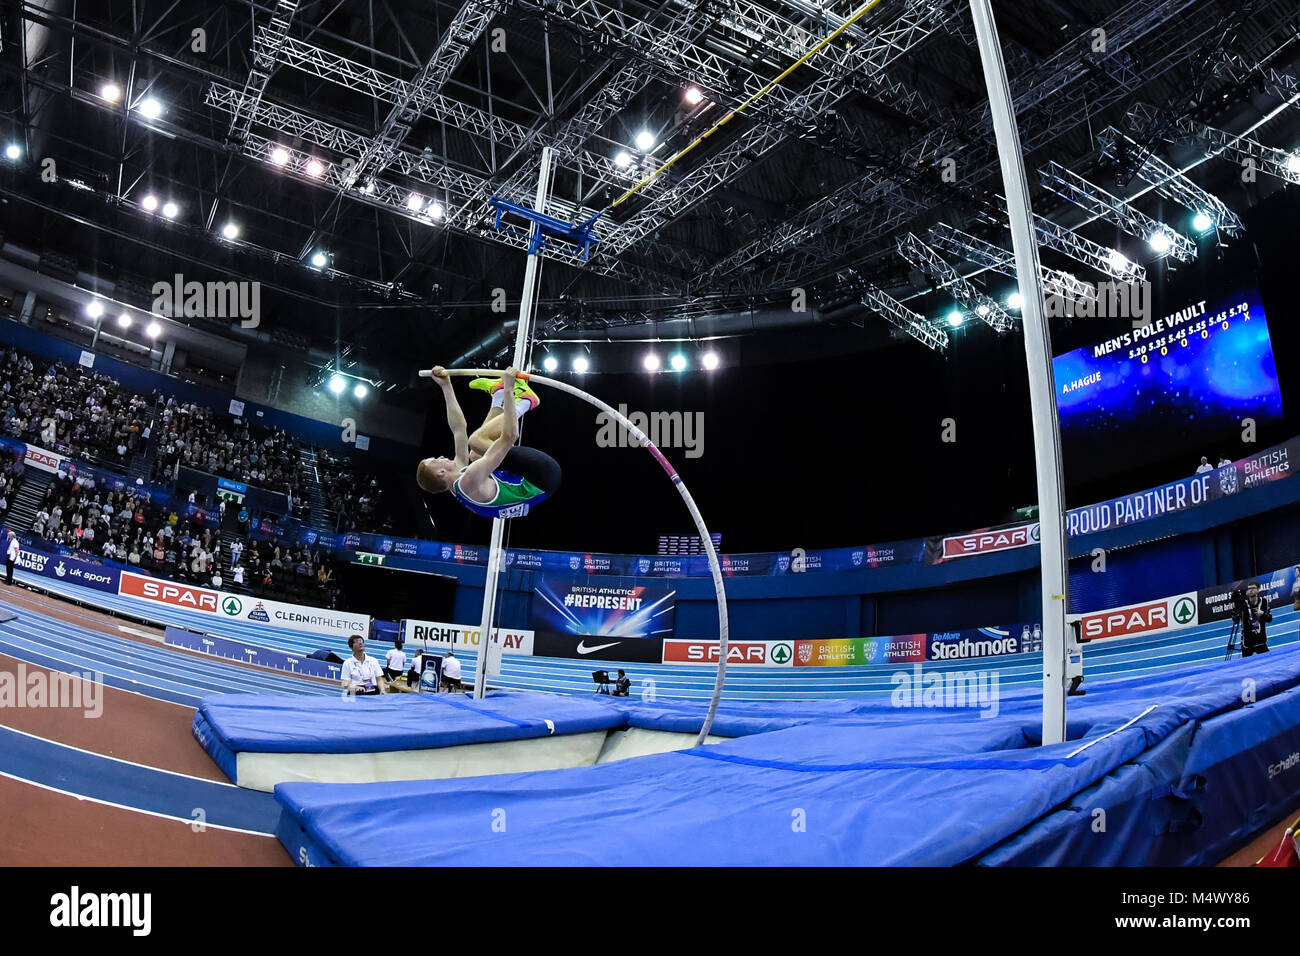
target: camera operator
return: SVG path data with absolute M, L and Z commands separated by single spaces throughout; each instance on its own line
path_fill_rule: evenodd
M 1266 626 L 1272 619 L 1267 596 L 1263 595 L 1257 582 L 1251 581 L 1246 585 L 1244 597 L 1237 602 L 1241 623 L 1242 644 L 1241 653 L 1243 658 L 1268 651 Z

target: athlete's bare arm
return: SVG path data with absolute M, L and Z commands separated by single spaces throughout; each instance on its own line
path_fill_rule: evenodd
M 471 463 L 460 479 L 460 488 L 474 499 L 481 501 L 491 500 L 495 496 L 496 490 L 492 472 L 498 469 L 518 438 L 517 412 L 514 401 L 506 400 L 502 414 L 496 418 L 501 424 L 501 433 L 492 443 L 482 457 Z M 506 396 L 512 396 L 518 371 L 511 366 L 504 375 L 504 388 Z
M 462 467 L 469 464 L 469 444 L 466 419 L 455 395 L 451 379 L 442 366 L 437 366 L 432 369 L 432 377 L 442 390 L 446 406 L 448 423 L 455 441 L 455 462 Z

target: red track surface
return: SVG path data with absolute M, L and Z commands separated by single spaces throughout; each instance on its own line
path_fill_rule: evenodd
M 0 865 L 97 866 L 122 865 L 157 866 L 289 866 L 293 863 L 275 838 L 213 828 L 196 833 L 188 821 L 177 821 L 69 796 L 0 776 Z M 104 710 L 99 718 L 88 718 L 82 710 L 55 708 L 0 708 L 0 725 L 107 756 L 214 781 L 228 781 L 191 735 L 192 708 L 105 686 L 99 688 Z M 127 639 L 148 640 L 119 630 L 116 618 L 18 588 L 3 587 L 0 592 L 5 601 L 49 616 Z M 0 671 L 15 673 L 20 662 L 0 654 Z M 27 674 L 45 670 L 25 663 Z

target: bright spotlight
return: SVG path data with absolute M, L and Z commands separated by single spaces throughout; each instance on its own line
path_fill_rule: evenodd
M 656 144 L 654 135 L 647 130 L 642 130 L 636 135 L 635 142 L 636 148 L 643 152 L 649 152 Z
M 584 374 L 588 371 L 590 366 L 588 360 L 583 356 L 578 356 L 573 360 L 572 365 L 573 371 L 579 374 Z
M 632 158 L 628 152 L 624 151 L 619 151 L 615 156 L 613 161 L 618 168 L 628 168 L 632 163 Z
M 233 222 L 227 222 L 222 228 L 222 234 L 226 239 L 231 240 L 235 239 L 239 235 L 240 231 L 239 226 Z
M 406 205 L 411 211 L 419 211 L 424 205 L 425 201 L 423 197 L 416 193 L 409 194 Z
M 1125 272 L 1130 270 L 1132 265 L 1129 259 L 1117 250 L 1112 250 L 1108 258 L 1108 263 L 1111 269 L 1116 272 Z
M 718 355 L 711 351 L 704 354 L 702 358 L 702 365 L 707 370 L 712 370 L 717 369 L 720 363 Z
M 141 114 L 146 118 L 151 120 L 156 119 L 161 115 L 162 109 L 161 103 L 155 97 L 147 97 L 139 103 L 138 108 Z
M 1192 223 L 1193 229 L 1200 233 L 1208 232 L 1214 225 L 1214 221 L 1209 215 L 1204 212 L 1197 212 L 1193 219 Z
M 1021 309 L 1023 302 L 1023 296 L 1017 291 L 1010 294 L 1007 300 L 1007 304 L 1008 308 L 1015 310 Z
M 305 170 L 308 175 L 319 178 L 324 174 L 325 170 L 324 164 L 318 160 L 313 158 L 306 163 Z
M 964 320 L 964 314 L 959 310 L 954 309 L 947 317 L 947 321 L 950 326 L 955 327 L 960 326 Z
M 310 261 L 312 266 L 319 268 L 324 268 L 328 260 L 326 254 L 320 250 L 312 254 Z
M 146 333 L 151 339 L 155 339 L 162 333 L 162 327 L 158 322 L 154 321 L 149 324 L 146 329 Z
M 977 314 L 982 318 L 987 316 L 991 310 L 987 304 L 981 303 L 976 310 Z
M 176 203 L 169 201 L 162 206 L 162 213 L 165 217 L 170 219 L 176 217 L 179 211 L 179 209 Z
M 1151 249 L 1158 254 L 1164 254 L 1168 252 L 1172 246 L 1172 241 L 1167 233 L 1162 230 L 1153 233 L 1148 239 L 1148 243 Z
M 441 203 L 435 201 L 430 203 L 426 211 L 429 216 L 436 220 L 441 220 L 445 214 L 445 210 Z
M 130 327 L 132 323 L 132 317 L 127 313 L 123 312 L 119 316 L 117 320 L 119 327 L 126 329 Z
M 336 374 L 331 377 L 328 386 L 330 391 L 337 395 L 342 393 L 346 386 L 346 380 L 340 375 Z
M 272 151 L 270 155 L 271 160 L 275 165 L 284 166 L 290 161 L 290 155 L 287 149 L 281 146 L 277 146 Z
M 141 200 L 141 205 L 146 211 L 153 212 L 158 208 L 159 202 L 156 196 L 152 194 L 148 194 Z
M 115 103 L 121 100 L 122 92 L 121 88 L 116 83 L 110 82 L 101 85 L 100 94 L 103 99 L 109 102 Z
M 22 153 L 21 147 L 15 143 L 11 143 L 6 146 L 5 151 L 5 155 L 8 159 L 13 160 L 19 159 Z
M 1294 175 L 1300 175 L 1300 152 L 1290 154 L 1287 160 L 1285 166 L 1287 173 Z
M 368 392 L 368 388 L 365 384 L 359 383 L 354 387 L 353 394 L 357 399 L 361 399 L 365 397 Z
M 97 300 L 91 300 L 86 307 L 87 314 L 92 318 L 98 318 L 102 315 L 104 310 L 101 302 Z
M 549 372 L 553 372 L 557 370 L 559 363 L 555 357 L 551 355 L 548 355 L 544 357 L 542 364 L 545 371 Z
M 373 179 L 367 179 L 361 187 L 361 192 L 366 195 L 372 195 L 375 189 L 375 184 Z
M 682 371 L 686 369 L 687 365 L 687 361 L 684 355 L 679 353 L 672 356 L 670 364 L 674 371 Z
M 658 371 L 661 365 L 659 356 L 654 351 L 646 354 L 643 360 L 643 367 L 648 371 Z
M 687 88 L 684 94 L 684 100 L 690 106 L 697 106 L 704 98 L 704 94 L 698 87 L 692 86 Z

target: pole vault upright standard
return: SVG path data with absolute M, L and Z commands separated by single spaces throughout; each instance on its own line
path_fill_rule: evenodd
M 696 745 L 703 745 L 714 721 L 724 684 L 729 641 L 729 622 L 721 566 L 707 526 L 689 491 L 671 464 L 653 442 L 638 428 L 623 415 L 598 398 L 567 383 L 530 373 L 521 373 L 520 378 L 561 390 L 591 404 L 618 422 L 641 446 L 646 448 L 667 474 L 683 499 L 705 547 L 715 590 L 719 627 L 719 656 L 714 688 L 706 717 L 697 737 Z M 494 377 L 501 375 L 499 371 L 476 369 L 445 370 L 451 376 Z M 487 655 L 487 630 L 482 630 L 480 665 Z M 431 377 L 431 371 L 420 371 L 421 377 Z M 489 566 L 493 560 L 489 553 Z M 489 627 L 490 620 L 483 627 Z
M 489 658 L 500 652 L 492 628 L 500 568 L 505 519 L 497 517 L 493 521 L 484 588 L 484 597 L 480 630 L 480 650 L 475 667 L 474 699 L 482 699 L 485 693 Z M 536 302 L 538 278 L 541 265 L 541 222 L 533 222 L 530 231 L 530 240 L 512 365 L 517 369 L 525 372 Z M 553 165 L 553 152 L 549 146 L 542 149 L 540 172 L 534 208 L 539 217 L 544 215 Z M 513 400 L 513 396 L 506 396 L 507 401 Z

